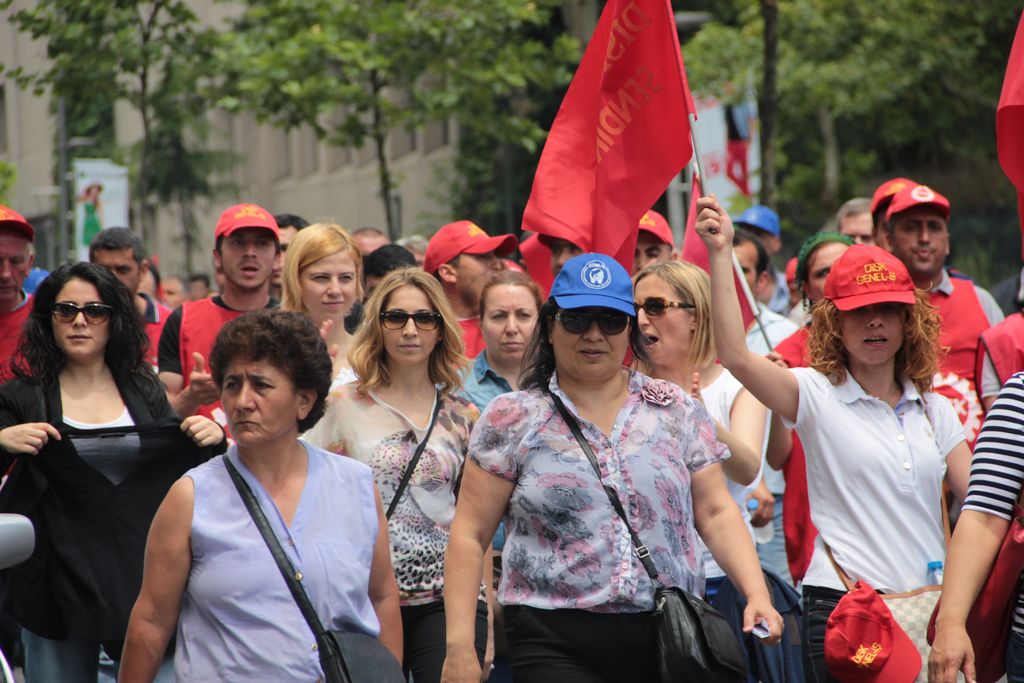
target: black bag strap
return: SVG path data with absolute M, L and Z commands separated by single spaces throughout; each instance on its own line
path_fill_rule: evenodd
M 289 590 L 303 617 L 311 629 L 317 641 L 319 648 L 323 648 L 326 642 L 336 642 L 332 639 L 322 637 L 327 633 L 299 579 L 301 574 L 297 573 L 287 557 L 250 487 L 225 453 L 223 459 L 229 474 L 260 534 L 270 551 L 287 585 Z M 321 661 L 329 654 L 320 652 Z M 344 660 L 340 652 L 336 652 L 343 664 Z
M 398 504 L 425 449 L 431 435 L 439 413 L 442 401 L 441 395 L 438 391 L 435 395 L 434 408 L 425 435 L 418 445 L 403 474 L 402 478 L 386 511 L 386 519 L 390 520 Z
M 599 465 L 595 455 L 579 426 L 578 422 L 557 395 L 551 393 L 550 395 L 557 409 L 590 462 L 613 508 L 623 521 L 628 531 L 637 556 L 656 588 L 663 586 L 658 577 L 658 572 L 650 556 L 649 550 L 642 542 L 631 525 L 615 490 L 605 483 L 601 476 Z

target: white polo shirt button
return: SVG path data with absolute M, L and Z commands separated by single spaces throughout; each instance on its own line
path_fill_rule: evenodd
M 912 466 L 910 462 L 904 462 L 903 464 L 903 468 L 906 470 L 910 470 Z
M 312 652 L 317 652 L 318 650 L 318 646 L 315 642 L 312 646 Z
M 903 435 L 902 433 L 897 436 L 897 441 L 903 442 L 906 438 L 904 434 Z

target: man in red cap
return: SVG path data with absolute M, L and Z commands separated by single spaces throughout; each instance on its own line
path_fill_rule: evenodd
M 441 227 L 429 241 L 424 258 L 423 269 L 438 279 L 462 326 L 467 358 L 475 358 L 484 347 L 479 321 L 480 296 L 484 285 L 492 273 L 504 268 L 501 257 L 511 254 L 517 246 L 516 237 L 510 234 L 491 237 L 482 229 L 469 220 L 460 220 Z
M 632 275 L 648 265 L 668 261 L 673 258 L 674 240 L 672 230 L 664 216 L 653 210 L 649 210 L 640 218 Z
M 169 316 L 160 339 L 158 358 L 160 379 L 166 385 L 171 403 L 182 417 L 197 413 L 211 417 L 223 426 L 226 422 L 207 362 L 215 337 L 223 325 L 248 311 L 277 306 L 277 302 L 269 296 L 269 286 L 275 261 L 280 250 L 280 234 L 276 221 L 268 211 L 254 204 L 240 204 L 227 208 L 220 216 L 215 231 L 214 264 L 224 274 L 224 286 L 220 295 L 196 301 L 185 302 Z
M 981 333 L 1005 317 L 998 305 L 988 292 L 960 274 L 952 274 L 944 267 L 950 248 L 948 220 L 951 212 L 948 199 L 926 186 L 915 184 L 904 188 L 893 195 L 885 214 L 885 227 L 882 244 L 905 264 L 916 286 L 930 293 L 931 303 L 938 308 L 942 321 L 940 347 L 945 350 L 940 359 L 940 375 L 936 378 L 935 391 L 950 399 L 964 425 L 969 443 L 973 444 L 980 430 L 983 414 L 976 387 L 976 354 Z
M 34 257 L 32 246 L 34 239 L 34 229 L 21 215 L 6 206 L 0 205 L 0 364 L 6 366 L 8 360 L 14 356 L 20 337 L 22 326 L 30 311 L 29 298 L 21 287 L 33 265 Z M 11 379 L 5 366 L 0 368 L 0 382 Z
M 884 241 L 885 235 L 886 212 L 895 194 L 904 189 L 919 185 L 916 181 L 902 177 L 897 177 L 885 181 L 876 188 L 870 201 L 870 212 L 872 220 L 872 235 L 873 243 L 888 249 L 887 243 Z

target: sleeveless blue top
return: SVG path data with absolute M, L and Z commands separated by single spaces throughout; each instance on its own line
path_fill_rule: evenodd
M 178 680 L 314 681 L 322 676 L 314 636 L 294 602 L 272 556 L 230 478 L 222 458 L 229 458 L 250 486 L 295 570 L 302 573 L 303 585 L 325 628 L 379 636 L 379 624 L 367 591 L 378 525 L 372 470 L 365 465 L 301 442 L 309 455 L 307 477 L 291 527 L 287 526 L 268 494 L 240 460 L 236 447 L 185 474 L 194 481 L 195 497 L 191 530 L 192 563 L 180 610 L 174 671 Z

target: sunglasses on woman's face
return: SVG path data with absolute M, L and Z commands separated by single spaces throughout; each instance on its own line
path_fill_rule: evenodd
M 601 332 L 607 335 L 617 335 L 624 331 L 629 321 L 629 316 L 621 312 L 606 311 L 602 312 L 580 312 L 560 311 L 553 317 L 561 323 L 564 330 L 571 334 L 582 334 L 596 324 Z
M 89 303 L 84 306 L 80 307 L 74 304 L 66 302 L 53 304 L 52 313 L 54 320 L 61 323 L 72 323 L 77 317 L 79 313 L 82 313 L 87 323 L 95 325 L 101 324 L 107 321 L 110 317 L 112 313 L 112 307 L 108 305 L 99 303 Z
M 431 311 L 418 311 L 411 313 L 401 310 L 394 309 L 392 310 L 382 311 L 379 316 L 384 328 L 392 330 L 404 329 L 411 317 L 416 327 L 422 331 L 429 331 L 436 330 L 440 325 L 442 318 L 441 314 Z
M 670 308 L 691 309 L 696 309 L 693 304 L 667 300 L 661 297 L 649 297 L 642 302 L 634 302 L 638 310 L 643 310 L 648 317 L 658 317 L 664 315 Z

